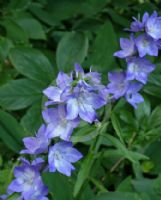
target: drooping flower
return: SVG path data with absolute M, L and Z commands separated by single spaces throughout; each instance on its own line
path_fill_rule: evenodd
M 114 99 L 117 99 L 125 95 L 126 92 L 128 87 L 129 83 L 126 78 L 126 73 L 124 72 L 110 72 L 112 73 L 108 73 L 108 78 L 110 82 L 107 86 L 107 88 L 109 92 L 109 93 L 113 95 Z
M 76 162 L 82 158 L 82 155 L 77 149 L 73 148 L 72 143 L 68 142 L 61 142 L 57 143 L 53 146 L 50 148 L 48 157 L 49 167 L 49 171 L 51 172 L 55 172 L 56 170 L 63 174 L 64 174 L 67 176 L 71 176 L 71 171 L 75 169 L 73 165 L 70 163 L 74 163 Z
M 132 22 L 130 27 L 130 31 L 135 32 L 143 31 L 145 26 L 145 24 L 147 21 L 149 17 L 149 14 L 146 12 L 145 12 L 142 18 L 142 21 L 139 20 L 134 17 L 133 16 L 134 21 Z
M 73 129 L 77 127 L 79 123 L 79 119 L 77 118 L 76 118 L 73 120 L 69 120 L 65 117 L 67 116 L 66 108 L 64 105 L 60 105 L 56 108 L 49 108 L 43 111 L 42 114 L 44 119 L 47 124 L 48 138 L 60 137 L 62 139 L 66 141 L 69 141 L 70 139 L 70 137 L 73 131 Z
M 120 45 L 122 49 L 123 50 L 118 51 L 114 53 L 114 56 L 116 56 L 120 58 L 126 58 L 130 56 L 133 56 L 136 52 L 135 40 L 133 34 L 132 36 L 131 34 L 130 39 L 125 38 L 121 38 L 120 41 Z
M 36 137 L 27 137 L 23 139 L 24 144 L 26 148 L 26 149 L 23 150 L 19 153 L 24 154 L 38 154 L 46 152 L 48 150 L 48 146 L 50 142 L 50 141 L 47 136 L 47 130 L 45 125 L 43 124 L 39 129 L 36 135 Z
M 137 92 L 140 91 L 143 86 L 142 84 L 136 82 L 132 82 L 129 84 L 128 91 L 127 89 L 125 97 L 127 101 L 127 102 L 131 104 L 135 109 L 137 108 L 137 104 L 142 103 L 144 100 L 142 96 Z
M 131 58 L 127 61 L 128 65 L 127 74 L 127 80 L 136 80 L 144 84 L 147 82 L 148 74 L 154 70 L 155 66 L 155 65 L 150 62 L 150 61 L 145 58 L 134 57 L 132 58 Z
M 145 34 L 141 34 L 141 35 L 137 37 L 135 41 L 136 41 L 136 44 L 139 54 L 140 57 L 144 57 L 146 54 L 152 56 L 158 56 L 158 45 L 156 41 L 152 38 Z
M 161 17 L 158 17 L 158 15 L 156 11 L 154 11 L 152 15 L 147 19 L 145 26 L 146 33 L 154 39 L 156 40 L 161 39 Z
M 14 172 L 15 179 L 12 181 L 8 188 L 9 191 L 13 193 L 15 192 L 20 193 L 24 199 L 25 200 L 47 200 L 46 196 L 48 192 L 48 190 L 47 188 L 43 183 L 39 172 L 35 166 L 26 161 L 24 161 L 21 166 L 17 167 L 15 167 Z

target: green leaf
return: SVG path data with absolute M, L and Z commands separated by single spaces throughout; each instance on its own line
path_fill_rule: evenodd
M 155 128 L 161 125 L 160 123 L 161 119 L 161 105 L 159 105 L 156 107 L 155 108 L 152 113 L 150 117 L 149 118 L 149 122 L 148 123 L 150 127 L 148 128 L 152 129 L 150 128 Z
M 116 116 L 114 112 L 112 112 L 111 118 L 112 124 L 115 130 L 117 135 L 122 143 L 124 144 L 124 140 L 123 140 L 121 127 L 117 117 Z
M 9 18 L 7 19 L 6 20 L 2 22 L 2 24 L 5 28 L 7 33 L 7 37 L 12 40 L 16 43 L 28 43 L 28 36 L 26 32 L 12 19 Z
M 86 142 L 91 140 L 96 137 L 99 133 L 96 129 L 97 128 L 89 125 L 88 125 L 84 127 L 83 127 L 80 129 L 79 129 L 73 133 L 71 137 L 71 141 L 74 143 L 81 142 Z
M 0 37 L 0 59 L 3 60 L 8 56 L 9 51 L 13 46 L 12 42 L 8 39 L 1 36 Z
M 23 128 L 17 121 L 13 116 L 8 113 L 1 110 L 0 111 L 0 125 L 8 131 L 6 132 L 9 132 L 12 137 L 20 144 L 22 145 L 22 140 L 26 135 L 26 134 Z
M 49 189 L 50 194 L 51 193 L 54 200 L 70 200 L 74 199 L 72 197 L 71 184 L 67 177 L 63 175 L 62 175 L 59 173 L 44 173 L 43 176 L 43 180 L 46 186 L 47 185 Z
M 15 48 L 11 50 L 9 57 L 12 63 L 17 70 L 22 74 L 33 80 L 40 82 L 46 86 L 47 85 L 54 79 L 54 72 L 49 61 L 46 56 L 45 56 L 39 51 L 34 49 L 23 47 L 18 47 L 20 48 Z
M 96 197 L 90 200 L 142 200 L 139 196 L 139 195 L 135 193 L 125 192 L 112 192 L 104 194 L 103 194 Z
M 41 108 L 41 104 L 34 104 L 32 107 L 27 110 L 26 114 L 22 117 L 21 121 L 21 125 L 28 131 L 34 134 L 35 134 L 42 123 L 41 110 L 42 112 Z
M 27 79 L 20 79 L 18 80 L 14 80 L 9 82 L 1 87 L 0 88 L 0 105 L 6 109 L 9 110 L 17 110 L 28 107 L 29 106 L 37 102 L 37 103 L 41 101 L 42 95 L 42 91 L 44 87 L 40 83 Z
M 89 58 L 88 62 L 92 65 L 94 70 L 97 70 L 101 72 L 107 72 L 112 69 L 115 62 L 115 58 L 114 58 L 113 54 L 117 49 L 117 40 L 116 35 L 111 22 L 109 21 L 102 26 L 98 32 L 92 48 L 93 51 Z
M 93 165 L 94 161 L 94 154 L 91 152 L 89 152 L 85 159 L 82 161 L 80 170 L 79 170 L 76 182 L 75 183 L 74 190 L 73 194 L 75 198 L 76 197 L 80 191 L 84 183 L 87 179 L 90 173 L 92 165 Z
M 58 67 L 60 70 L 68 72 L 72 69 L 75 63 L 82 63 L 87 55 L 88 45 L 88 39 L 84 33 L 75 32 L 71 32 L 71 33 L 66 34 L 61 40 L 58 45 L 58 47 L 56 53 L 56 59 Z
M 8 131 L 9 130 L 4 129 L 6 128 L 1 125 L 0 126 L 0 137 L 1 139 L 8 147 L 9 148 L 13 151 L 17 153 L 19 153 L 19 150 L 20 152 L 22 146 L 14 139 Z
M 29 38 L 34 39 L 44 39 L 42 40 L 46 39 L 46 36 L 42 26 L 36 19 L 32 18 L 32 16 L 24 16 L 19 15 L 16 19 L 16 21 L 23 30 L 28 34 Z
M 19 200 L 20 198 L 20 194 L 14 193 L 13 194 L 9 196 L 6 200 Z
M 149 116 L 151 112 L 151 106 L 149 101 L 148 98 L 144 97 L 144 102 L 139 104 L 137 108 L 136 110 L 135 108 L 135 115 L 136 117 L 139 121 L 146 117 L 150 117 Z
M 135 190 L 136 191 L 140 193 L 145 193 L 151 198 L 149 199 L 155 200 L 159 200 L 161 196 L 161 195 L 157 194 L 157 192 L 155 190 L 155 180 L 153 179 L 154 180 L 150 179 L 152 180 L 148 179 L 142 179 L 140 180 L 134 180 L 133 182 L 133 186 Z

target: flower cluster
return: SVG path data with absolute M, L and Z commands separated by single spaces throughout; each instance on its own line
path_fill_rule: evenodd
M 144 101 L 143 97 L 139 94 L 140 90 L 147 81 L 148 74 L 153 71 L 155 67 L 146 57 L 146 55 L 153 56 L 157 56 L 161 45 L 161 17 L 158 17 L 155 11 L 150 17 L 148 13 L 144 14 L 142 21 L 140 21 L 134 18 L 129 31 L 131 32 L 130 39 L 120 38 L 120 45 L 122 49 L 113 55 L 125 59 L 127 63 L 127 70 L 119 72 L 111 72 L 108 74 L 109 84 L 105 87 L 101 82 L 101 76 L 99 73 L 90 71 L 86 74 L 79 64 L 75 64 L 75 70 L 69 74 L 63 72 L 59 72 L 55 85 L 51 85 L 42 92 L 46 96 L 47 100 L 44 105 L 44 110 L 42 111 L 42 115 L 45 124 L 42 124 L 35 137 L 28 137 L 23 139 L 25 149 L 21 150 L 20 154 L 25 154 L 39 156 L 30 163 L 29 161 L 23 158 L 20 159 L 21 165 L 14 168 L 14 174 L 15 178 L 8 187 L 8 195 L 3 195 L 1 199 L 6 199 L 7 197 L 15 192 L 20 194 L 19 200 L 47 200 L 48 188 L 42 183 L 41 172 L 46 171 L 53 172 L 57 171 L 67 176 L 71 176 L 71 172 L 75 169 L 73 164 L 82 158 L 82 154 L 74 147 L 71 141 L 71 136 L 74 129 L 78 127 L 81 120 L 91 124 L 97 122 L 99 119 L 96 110 L 104 106 L 110 101 L 116 100 L 124 96 L 129 103 L 136 109 L 137 104 Z
M 138 103 L 140 103 L 143 101 L 143 97 L 138 93 L 141 88 L 147 83 L 148 75 L 155 69 L 155 65 L 150 62 L 147 58 L 147 56 L 158 56 L 158 52 L 161 46 L 161 17 L 158 17 L 157 13 L 155 10 L 151 16 L 146 12 L 143 16 L 142 21 L 140 21 L 135 18 L 131 25 L 129 30 L 131 34 L 129 39 L 125 38 L 121 38 L 120 41 L 121 50 L 114 53 L 114 56 L 125 59 L 127 64 L 127 68 L 126 72 L 119 72 L 109 73 L 109 80 L 110 82 L 108 86 L 110 92 L 116 100 L 122 96 L 125 96 L 126 100 L 132 105 L 136 108 Z

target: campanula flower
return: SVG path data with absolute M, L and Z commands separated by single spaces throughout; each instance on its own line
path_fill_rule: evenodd
M 132 22 L 130 27 L 130 31 L 135 32 L 143 31 L 145 26 L 145 24 L 147 21 L 149 17 L 149 14 L 146 12 L 145 12 L 142 18 L 142 21 L 139 20 L 134 17 L 133 16 L 134 21 Z
M 110 82 L 107 86 L 108 92 L 109 90 L 109 93 L 113 95 L 114 99 L 118 99 L 123 96 L 124 96 L 127 90 L 129 83 L 126 78 L 126 73 L 124 72 L 110 72 L 112 73 L 108 73 L 108 78 Z
M 20 193 L 24 199 L 25 200 L 43 200 L 48 198 L 44 197 L 47 195 L 48 191 L 47 187 L 43 184 L 40 174 L 36 167 L 32 165 L 27 162 L 23 162 L 21 166 L 17 167 L 15 167 L 14 172 L 15 179 L 12 181 L 8 188 L 9 191 Z
M 140 57 L 144 57 L 146 54 L 152 56 L 158 56 L 158 45 L 156 41 L 152 38 L 145 34 L 141 34 L 141 35 L 137 37 L 135 41 L 136 41 L 136 44 L 139 54 Z
M 161 39 L 161 17 L 158 17 L 158 15 L 156 11 L 155 10 L 151 16 L 150 16 L 146 22 L 145 27 L 146 33 L 154 39 L 156 40 Z
M 60 105 L 56 108 L 49 108 L 43 111 L 42 114 L 44 119 L 47 124 L 48 136 L 48 138 L 60 137 L 61 139 L 66 141 L 70 140 L 70 137 L 73 131 L 73 129 L 77 127 L 79 123 L 79 119 L 77 118 L 73 120 L 69 120 L 66 118 L 67 114 L 66 112 L 66 108 L 64 105 Z
M 155 65 L 150 62 L 150 61 L 145 58 L 133 57 L 134 58 L 130 58 L 127 62 L 128 63 L 127 76 L 127 80 L 136 80 L 144 84 L 147 82 L 148 74 L 154 70 L 155 66 Z
M 118 51 L 114 53 L 114 56 L 121 58 L 126 58 L 130 56 L 133 56 L 136 52 L 135 40 L 133 34 L 132 36 L 131 34 L 130 39 L 125 38 L 121 38 L 120 41 L 120 45 L 122 49 L 123 50 Z
M 62 101 L 61 96 L 63 92 L 66 88 L 71 86 L 73 80 L 72 76 L 68 76 L 68 75 L 62 72 L 59 72 L 58 76 L 56 80 L 56 81 L 57 86 L 56 87 L 54 86 L 50 86 L 43 91 L 43 94 L 48 97 L 49 101 L 46 102 L 45 105 L 46 106 L 50 105 L 55 104 L 63 103 L 63 99 Z
M 35 137 L 27 137 L 23 139 L 24 144 L 26 148 L 26 149 L 21 151 L 20 153 L 23 154 L 38 154 L 46 152 L 48 150 L 48 146 L 50 142 L 50 141 L 47 136 L 47 130 L 45 125 L 43 124 L 39 129 Z
M 94 92 L 91 92 L 87 90 L 83 90 L 85 89 L 81 87 L 75 87 L 72 97 L 68 98 L 67 102 L 67 119 L 72 120 L 77 119 L 75 118 L 79 117 L 85 121 L 89 122 L 87 123 L 92 123 L 96 118 L 96 109 L 98 109 L 105 105 L 106 103 L 105 99 L 100 96 L 101 95 Z
M 136 82 L 132 82 L 129 84 L 128 91 L 127 89 L 125 97 L 127 101 L 127 102 L 131 104 L 135 109 L 137 108 L 137 104 L 142 103 L 144 100 L 142 96 L 137 92 L 140 91 L 143 86 L 142 84 Z
M 76 162 L 82 158 L 82 155 L 77 149 L 73 148 L 72 143 L 68 142 L 61 142 L 57 143 L 53 146 L 50 148 L 48 157 L 49 167 L 49 171 L 51 172 L 55 172 L 56 170 L 61 173 L 66 175 L 67 176 L 71 176 L 71 171 L 75 169 L 73 165 L 70 163 L 74 163 Z

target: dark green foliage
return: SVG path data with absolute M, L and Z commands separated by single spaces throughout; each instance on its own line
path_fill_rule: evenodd
M 22 138 L 33 135 L 43 122 L 41 115 L 41 111 L 44 102 L 43 97 L 43 90 L 49 85 L 54 82 L 58 71 L 71 72 L 75 63 L 80 63 L 87 71 L 91 65 L 92 69 L 103 73 L 103 80 L 107 84 L 107 72 L 126 68 L 126 64 L 113 56 L 114 52 L 119 49 L 119 38 L 129 35 L 122 29 L 128 28 L 133 16 L 137 17 L 147 11 L 151 13 L 156 9 L 160 15 L 161 13 L 159 9 L 161 5 L 160 0 L 85 0 L 8 0 L 4 1 L 0 1 L 0 197 L 6 190 L 7 186 L 12 179 L 13 169 L 17 164 L 18 153 L 23 147 Z M 45 183 L 49 188 L 49 200 L 161 200 L 161 126 L 161 61 L 160 56 L 152 61 L 157 65 L 157 69 L 150 75 L 148 83 L 141 91 L 146 101 L 139 105 L 136 111 L 122 99 L 112 105 L 107 106 L 104 110 L 99 111 L 101 118 L 106 111 L 108 113 L 100 124 L 93 126 L 81 123 L 80 127 L 75 130 L 72 136 L 72 141 L 83 154 L 84 158 L 76 164 L 76 170 L 70 178 L 57 173 L 43 173 L 43 179 Z M 7 200 L 17 200 L 20 195 L 14 194 Z

